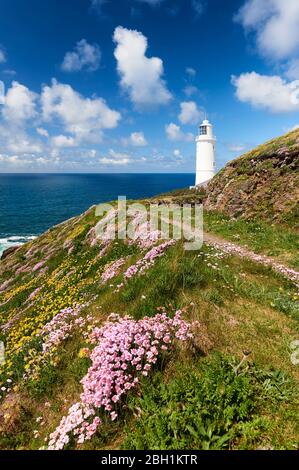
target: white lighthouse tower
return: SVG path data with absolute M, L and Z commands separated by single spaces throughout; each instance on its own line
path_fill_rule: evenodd
M 199 134 L 196 138 L 196 178 L 195 187 L 207 182 L 214 177 L 216 170 L 216 139 L 213 134 L 213 127 L 211 123 L 206 119 L 205 119 L 199 127 Z

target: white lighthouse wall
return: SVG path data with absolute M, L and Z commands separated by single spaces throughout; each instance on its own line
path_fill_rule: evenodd
M 214 177 L 215 173 L 215 143 L 207 141 L 197 141 L 197 147 L 196 170 L 196 185 L 203 183 Z

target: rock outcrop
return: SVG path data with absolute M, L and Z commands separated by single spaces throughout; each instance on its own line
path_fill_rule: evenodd
M 299 190 L 299 129 L 271 141 L 228 163 L 213 179 L 208 185 L 205 203 L 206 209 L 218 211 L 235 218 L 250 218 L 259 217 L 269 221 L 282 222 L 293 225 L 298 214 Z

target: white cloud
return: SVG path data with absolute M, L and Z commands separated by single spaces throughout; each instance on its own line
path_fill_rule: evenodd
M 41 97 L 42 109 L 44 120 L 50 120 L 57 117 L 61 119 L 66 132 L 70 133 L 75 137 L 77 144 L 83 141 L 90 142 L 100 142 L 103 129 L 111 129 L 117 126 L 121 117 L 120 113 L 109 108 L 105 101 L 101 98 L 85 98 L 73 89 L 70 85 L 57 83 L 54 79 L 51 86 L 44 86 Z
M 42 146 L 37 142 L 32 139 L 28 136 L 24 134 L 22 135 L 18 135 L 13 137 L 7 142 L 6 149 L 10 152 L 18 154 L 31 154 L 38 153 L 42 152 Z
M 53 146 L 57 148 L 74 147 L 77 145 L 75 140 L 74 137 L 67 136 L 63 135 L 59 135 L 51 138 L 51 142 Z
M 0 80 L 0 105 L 3 105 L 5 102 L 5 87 L 4 82 Z
M 14 76 L 16 75 L 16 71 L 12 69 L 6 69 L 2 71 L 2 73 L 8 76 Z
M 15 158 L 7 160 L 8 164 L 17 163 L 19 156 L 38 153 L 42 151 L 42 144 L 36 139 L 31 136 L 26 130 L 29 124 L 33 123 L 38 116 L 37 107 L 38 95 L 31 91 L 25 86 L 14 80 L 11 86 L 8 90 L 2 101 L 1 112 L 2 122 L 0 126 L 0 141 L 1 149 L 9 154 L 12 153 Z M 24 159 L 21 161 L 24 163 Z M 12 157 L 11 155 L 7 157 Z
M 148 46 L 147 39 L 142 33 L 119 26 L 115 29 L 114 36 L 114 40 L 117 45 L 114 52 L 115 57 L 117 61 L 117 69 L 121 77 L 121 87 L 128 93 L 133 104 L 138 108 L 149 106 L 167 104 L 171 98 L 171 94 L 168 90 L 165 81 L 161 78 L 163 75 L 163 63 L 161 59 L 157 57 L 148 58 L 145 54 Z
M 16 123 L 32 119 L 37 115 L 36 108 L 36 101 L 39 96 L 31 91 L 25 86 L 14 80 L 11 87 L 7 91 L 3 108 L 2 109 L 2 114 L 6 121 L 8 121 Z
M 104 130 L 116 127 L 121 117 L 120 113 L 109 108 L 104 100 L 96 97 L 88 98 L 82 96 L 70 86 L 59 83 L 53 79 L 51 86 L 43 86 L 41 95 L 34 93 L 25 86 L 15 81 L 7 91 L 3 106 L 0 107 L 0 146 L 3 157 L 1 161 L 1 168 L 17 165 L 21 168 L 33 170 L 40 165 L 48 170 L 57 168 L 74 169 L 82 168 L 82 159 L 84 159 L 84 165 L 96 165 L 97 152 L 92 146 L 91 150 L 86 144 L 100 142 Z M 50 122 L 57 134 L 50 138 L 47 128 L 42 125 Z M 114 155 L 108 157 L 117 160 Z M 49 155 L 46 159 L 43 155 Z M 84 143 L 84 148 L 80 145 Z
M 285 72 L 285 75 L 288 79 L 293 80 L 299 79 L 299 59 L 293 59 L 288 63 L 287 68 Z
M 183 90 L 186 96 L 189 97 L 190 97 L 197 94 L 198 92 L 199 91 L 197 87 L 193 85 L 187 85 Z
M 299 110 L 299 80 L 288 82 L 279 76 L 269 76 L 257 74 L 255 71 L 250 73 L 244 73 L 237 77 L 232 77 L 232 82 L 236 89 L 236 96 L 240 101 L 249 103 L 253 106 L 259 108 L 264 108 L 275 113 L 297 111 Z
M 3 121 L 2 125 L 0 125 L 0 145 L 1 151 L 11 154 L 19 155 L 39 153 L 43 151 L 43 144 L 37 139 L 28 134 L 26 130 L 23 126 L 24 122 L 11 122 Z
M 94 149 L 92 149 L 87 153 L 88 157 L 93 158 L 95 158 L 97 154 L 97 151 Z
M 124 138 L 123 140 L 123 144 L 126 145 L 131 145 L 137 147 L 143 147 L 148 145 L 148 144 L 147 140 L 146 140 L 143 132 L 132 132 L 129 138 Z
M 253 31 L 256 35 L 256 42 L 259 52 L 272 60 L 274 59 L 283 60 L 290 58 L 295 53 L 299 51 L 299 4 L 298 0 L 247 0 L 234 18 L 242 24 L 246 31 Z
M 178 162 L 183 160 L 183 157 L 180 150 L 179 149 L 175 149 L 173 153 L 174 156 L 176 161 Z
M 81 39 L 76 45 L 73 52 L 67 52 L 65 56 L 62 64 L 61 69 L 66 72 L 72 72 L 79 71 L 84 69 L 88 71 L 94 71 L 98 69 L 100 65 L 101 57 L 101 50 L 97 44 L 89 44 L 85 39 Z
M 193 101 L 187 101 L 189 102 L 184 102 L 180 103 L 181 111 L 178 117 L 181 123 L 184 124 L 196 124 L 202 116 L 202 114 L 198 109 L 197 104 Z
M 174 141 L 186 141 L 191 142 L 194 138 L 194 137 L 192 133 L 186 133 L 188 134 L 183 133 L 180 127 L 174 123 L 171 123 L 165 126 L 165 128 L 166 134 L 169 140 Z
M 192 78 L 194 78 L 196 76 L 196 72 L 197 73 L 195 69 L 191 67 L 187 67 L 186 70 L 187 75 L 191 77 Z
M 102 164 L 107 165 L 120 166 L 124 166 L 128 164 L 132 161 L 131 157 L 127 154 L 126 153 L 116 152 L 112 149 L 109 150 L 109 155 L 105 157 L 100 158 L 99 161 Z
M 3 63 L 7 62 L 6 61 L 6 55 L 4 50 L 0 47 L 0 64 Z
M 49 137 L 49 134 L 47 130 L 41 127 L 40 127 L 36 129 L 36 131 L 40 136 L 45 137 Z

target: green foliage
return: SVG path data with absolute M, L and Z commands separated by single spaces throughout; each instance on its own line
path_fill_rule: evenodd
M 260 418 L 259 414 L 268 402 L 277 404 L 280 400 L 287 401 L 294 393 L 293 385 L 284 374 L 274 371 L 263 371 L 252 365 L 240 369 L 236 375 L 235 368 L 236 362 L 220 355 L 216 355 L 199 364 L 198 368 L 181 367 L 176 377 L 165 383 L 161 374 L 156 374 L 151 384 L 145 381 L 142 390 L 142 395 L 131 400 L 129 407 L 140 415 L 136 420 L 132 429 L 126 428 L 127 437 L 124 442 L 122 448 L 132 450 L 151 449 L 155 450 L 174 449 L 225 449 L 234 447 L 243 434 L 250 435 L 251 442 L 257 440 L 269 424 L 265 419 Z
M 177 302 L 181 292 L 192 287 L 202 288 L 208 285 L 209 281 L 213 277 L 213 273 L 206 265 L 203 260 L 197 253 L 184 251 L 182 246 L 176 246 L 168 250 L 168 251 L 162 258 L 158 259 L 152 269 L 140 276 L 136 276 L 130 279 L 121 293 L 121 297 L 123 301 L 130 306 L 130 312 L 134 317 L 139 318 L 150 314 L 154 315 L 158 306 L 165 306 L 170 304 L 177 307 Z M 141 298 L 145 294 L 145 298 Z
M 59 368 L 47 361 L 47 364 L 43 367 L 41 372 L 37 378 L 33 378 L 29 380 L 26 386 L 29 392 L 32 397 L 37 399 L 41 398 L 45 396 L 48 398 L 52 397 L 56 389 L 57 385 L 63 385 L 63 377 L 61 376 L 61 372 Z
M 292 267 L 299 268 L 299 259 L 298 255 L 299 249 L 299 234 L 288 228 L 273 224 L 271 225 L 265 222 L 253 220 L 231 219 L 223 214 L 215 212 L 205 212 L 204 217 L 204 222 L 205 230 L 212 232 L 241 245 L 246 245 L 255 252 L 264 254 L 275 257 L 280 257 Z
M 9 432 L 1 432 L 0 437 L 0 450 L 15 449 L 25 449 L 29 442 L 32 434 L 33 430 L 32 414 L 28 408 L 21 407 L 18 423 L 16 423 L 18 431 L 17 433 Z

